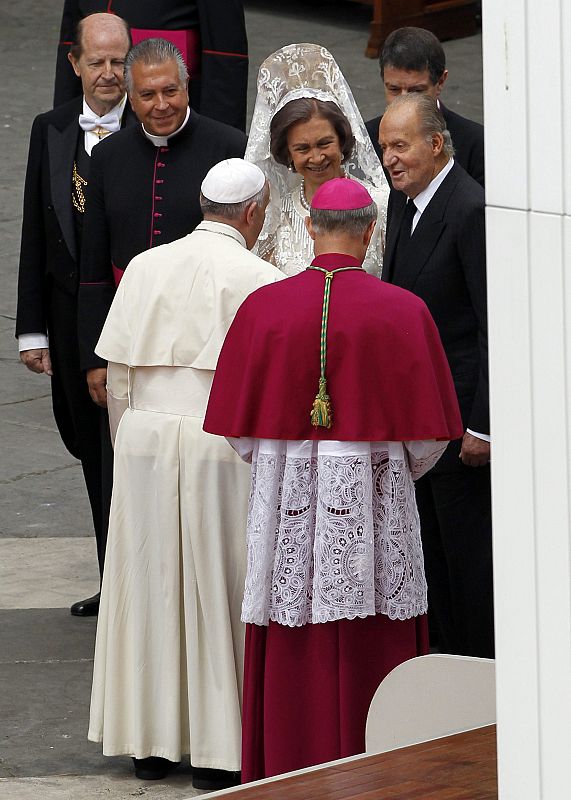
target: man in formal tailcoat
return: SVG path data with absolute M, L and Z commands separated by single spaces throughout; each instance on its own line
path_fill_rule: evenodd
M 403 27 L 392 32 L 385 41 L 379 58 L 381 78 L 384 88 L 385 100 L 388 106 L 396 97 L 406 93 L 426 93 L 435 99 L 446 122 L 447 129 L 450 133 L 455 152 L 455 160 L 479 183 L 484 187 L 484 131 L 483 126 L 448 109 L 439 99 L 448 76 L 444 49 L 435 35 L 427 30 L 415 27 Z M 381 115 L 368 121 L 366 126 L 376 151 L 382 160 L 382 153 L 379 144 L 379 127 Z
M 100 570 L 102 575 L 111 489 L 112 459 L 106 416 L 91 400 L 80 370 L 77 337 L 77 299 L 82 231 L 92 151 L 106 138 L 135 119 L 126 103 L 123 75 L 124 61 L 130 46 L 129 28 L 123 19 L 110 14 L 96 14 L 86 18 L 77 29 L 77 41 L 72 43 L 67 68 L 80 79 L 84 94 L 54 110 L 37 116 L 32 126 L 24 196 L 24 207 L 19 272 L 16 332 L 22 361 L 31 371 L 51 376 L 54 416 L 64 443 L 70 452 L 81 461 L 93 517 Z M 100 597 L 96 596 L 71 606 L 71 614 L 85 616 L 97 613 Z
M 147 249 L 169 243 L 190 233 L 202 219 L 199 201 L 200 185 L 210 168 L 223 159 L 244 156 L 246 137 L 241 131 L 201 115 L 189 108 L 188 75 L 181 53 L 170 41 L 148 38 L 129 51 L 125 65 L 125 76 L 129 100 L 140 124 L 124 131 L 101 145 L 93 159 L 83 242 L 79 302 L 79 327 L 80 357 L 92 398 L 102 406 L 106 405 L 106 362 L 95 354 L 95 348 L 118 284 L 126 267 L 135 256 Z
M 248 65 L 248 46 L 242 0 L 111 0 L 65 0 L 62 18 L 56 67 L 54 105 L 65 102 L 80 93 L 81 89 L 77 81 L 67 69 L 67 54 L 75 26 L 86 15 L 99 11 L 108 11 L 124 18 L 131 26 L 133 40 L 135 44 L 145 38 L 167 38 L 181 50 L 190 74 L 190 97 L 192 108 L 204 115 L 245 130 Z
M 465 430 L 463 438 L 450 444 L 440 463 L 416 484 L 429 592 L 429 602 L 442 652 L 488 657 L 494 654 L 493 623 L 490 467 L 484 195 L 483 188 L 456 163 L 449 133 L 433 98 L 426 94 L 410 93 L 396 99 L 385 112 L 379 128 L 384 164 L 392 183 L 388 214 L 387 237 L 382 278 L 418 294 L 426 303 L 438 327 L 454 379 Z

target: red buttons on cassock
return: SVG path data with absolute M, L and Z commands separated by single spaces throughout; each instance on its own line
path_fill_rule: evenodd
M 161 153 L 168 152 L 169 150 L 169 148 L 167 147 L 161 147 L 160 150 Z
M 163 162 L 157 162 L 156 166 L 159 168 L 165 167 L 165 163 Z
M 162 217 L 162 213 L 159 212 L 155 212 L 154 215 L 155 219 L 156 218 Z
M 156 184 L 161 184 L 165 181 L 162 179 L 158 179 L 154 182 L 156 182 Z
M 155 195 L 154 197 L 155 201 L 161 201 L 163 199 L 162 196 Z
M 153 230 L 153 234 L 156 235 L 161 235 L 161 232 L 162 231 L 154 229 L 156 230 Z

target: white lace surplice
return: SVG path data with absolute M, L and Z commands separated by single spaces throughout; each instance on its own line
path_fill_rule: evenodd
M 348 619 L 382 613 L 393 619 L 407 619 L 427 612 L 427 595 L 414 482 L 437 462 L 447 442 L 343 442 L 236 439 L 230 441 L 243 458 L 252 460 L 252 481 L 247 529 L 248 561 L 242 621 L 266 626 L 270 620 L 288 626 Z

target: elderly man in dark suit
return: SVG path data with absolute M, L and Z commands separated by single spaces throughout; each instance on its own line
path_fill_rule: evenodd
M 32 129 L 25 185 L 22 236 L 19 271 L 16 333 L 22 361 L 31 371 L 51 376 L 54 416 L 64 443 L 70 452 L 81 461 L 93 517 L 100 570 L 102 575 L 112 479 L 112 456 L 106 417 L 91 400 L 80 370 L 77 337 L 77 299 L 82 230 L 92 150 L 105 138 L 135 118 L 125 106 L 126 100 L 123 78 L 123 65 L 130 46 L 130 34 L 127 24 L 117 16 L 104 13 L 86 17 L 80 25 L 69 53 L 69 69 L 81 79 L 83 95 L 56 109 L 36 117 Z M 71 606 L 71 614 L 82 616 L 97 614 L 99 595 Z
M 418 294 L 426 303 L 438 327 L 451 369 L 465 428 L 464 438 L 451 444 L 437 466 L 416 484 L 431 609 L 434 615 L 440 648 L 445 652 L 486 657 L 494 654 L 493 617 L 487 331 L 484 189 L 456 162 L 449 132 L 432 96 L 412 92 L 396 99 L 385 112 L 380 125 L 380 139 L 385 167 L 393 186 L 389 200 L 387 234 L 382 278 Z
M 392 32 L 385 41 L 379 58 L 381 76 L 387 105 L 403 93 L 426 93 L 435 100 L 444 118 L 454 146 L 456 161 L 479 183 L 484 187 L 484 131 L 483 126 L 448 109 L 439 99 L 448 76 L 444 49 L 435 35 L 427 30 L 415 27 L 403 27 Z M 378 155 L 382 158 L 378 139 L 381 116 L 368 120 L 366 126 Z

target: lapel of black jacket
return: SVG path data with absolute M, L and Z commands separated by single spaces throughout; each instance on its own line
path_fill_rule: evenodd
M 72 206 L 72 181 L 73 165 L 76 153 L 79 136 L 81 132 L 78 119 L 83 107 L 83 97 L 78 97 L 66 110 L 66 118 L 50 125 L 48 131 L 48 145 L 52 202 L 65 242 L 74 261 L 78 259 L 73 207 Z M 121 122 L 122 128 L 137 124 L 137 119 L 127 100 Z
M 82 107 L 82 98 L 77 98 L 76 102 L 69 104 L 69 112 L 60 124 L 50 124 L 48 128 L 48 149 L 50 169 L 50 181 L 52 202 L 65 242 L 72 257 L 76 262 L 78 257 L 76 242 L 72 203 L 72 181 L 73 165 L 80 131 L 78 117 Z
M 405 212 L 407 199 L 404 193 L 393 189 L 390 193 L 387 210 L 387 228 L 385 249 L 383 259 L 382 279 L 386 281 L 390 281 L 392 273 L 394 255 L 403 216 Z
M 451 195 L 459 181 L 458 168 L 454 165 L 423 212 L 411 237 L 408 256 L 405 263 L 399 266 L 399 275 L 393 277 L 393 282 L 406 289 L 413 291 L 415 283 L 430 257 L 446 226 L 444 217 Z
M 121 129 L 123 129 L 135 125 L 140 124 L 130 105 L 128 97 L 124 109 L 123 114 L 121 120 Z

